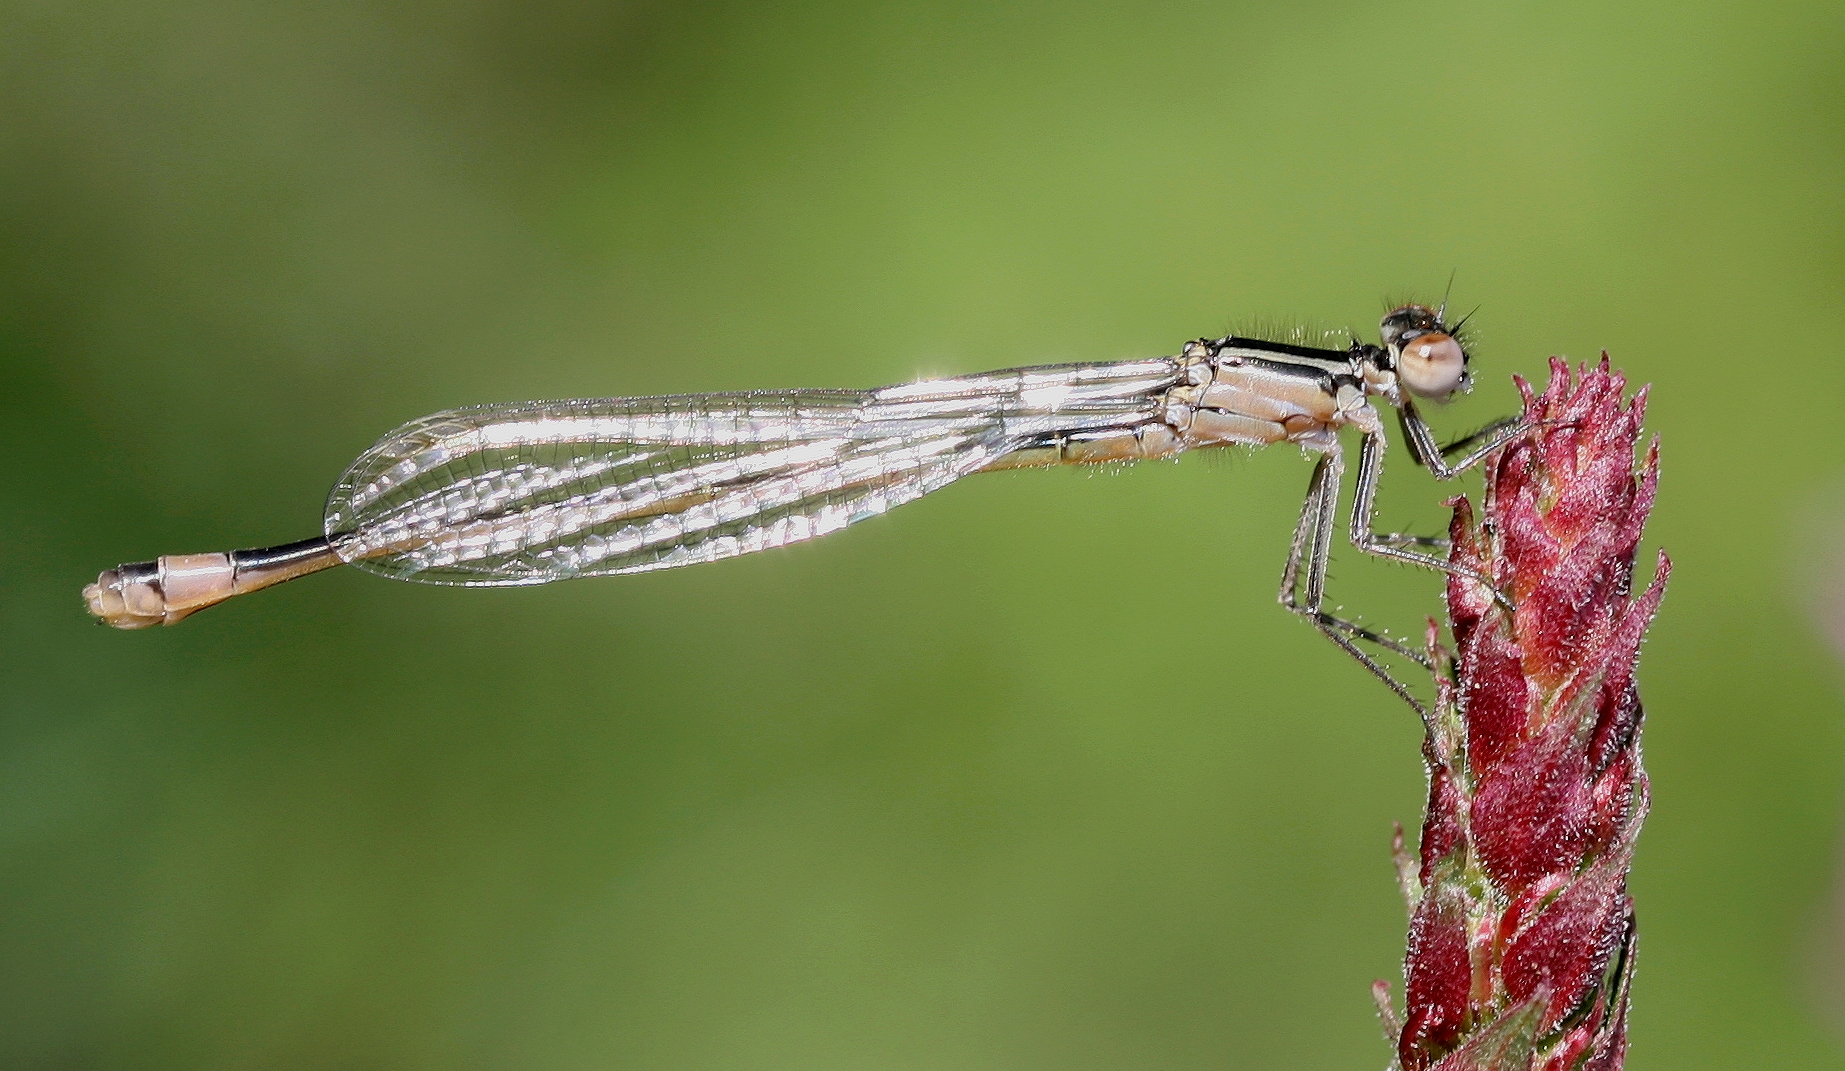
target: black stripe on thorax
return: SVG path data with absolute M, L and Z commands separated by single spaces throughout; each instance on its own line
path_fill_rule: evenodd
M 1318 380 L 1329 378 L 1351 379 L 1355 371 L 1354 363 L 1347 351 L 1315 348 L 1259 340 L 1231 337 L 1216 344 L 1220 361 L 1225 358 L 1276 373 Z
M 1348 356 L 1339 351 L 1311 349 L 1281 344 L 1263 343 L 1259 346 L 1248 346 L 1240 339 L 1227 346 L 1220 346 L 1217 357 L 1220 362 L 1238 364 L 1273 374 L 1309 381 L 1328 393 L 1334 393 L 1340 383 L 1358 383 L 1354 365 Z
M 1334 395 L 1342 385 L 1363 389 L 1353 352 L 1230 336 L 1217 342 L 1217 361 L 1224 363 L 1234 363 L 1287 377 L 1308 381 L 1328 395 Z
M 1239 336 L 1227 336 L 1215 342 L 1218 349 L 1252 350 L 1274 355 L 1284 359 L 1290 357 L 1306 359 L 1313 362 L 1325 362 L 1328 367 L 1335 364 L 1349 368 L 1352 354 L 1349 350 L 1307 346 Z

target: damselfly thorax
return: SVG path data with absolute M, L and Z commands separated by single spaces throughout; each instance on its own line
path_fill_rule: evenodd
M 398 579 L 450 585 L 499 586 L 655 570 L 736 556 L 821 536 L 983 470 L 1167 458 L 1191 449 L 1293 443 L 1318 458 L 1284 573 L 1281 598 L 1412 703 L 1416 702 L 1356 640 L 1422 661 L 1419 652 L 1324 611 L 1324 582 L 1343 461 L 1340 432 L 1351 427 L 1361 439 L 1349 539 L 1364 552 L 1446 570 L 1445 560 L 1410 548 L 1439 542 L 1372 531 L 1373 504 L 1387 440 L 1377 402 L 1397 410 L 1412 457 L 1442 479 L 1453 477 L 1519 430 L 1500 424 L 1468 444 L 1440 448 L 1413 399 L 1444 399 L 1469 387 L 1467 351 L 1439 310 L 1409 304 L 1384 317 L 1380 341 L 1332 349 L 1235 336 L 1190 342 L 1176 356 L 1108 363 L 1031 367 L 868 390 L 794 390 L 486 405 L 437 413 L 390 432 L 353 462 L 328 498 L 322 536 L 274 548 L 164 557 L 106 571 L 83 591 L 91 613 L 119 629 L 169 624 L 230 597 L 343 563 Z

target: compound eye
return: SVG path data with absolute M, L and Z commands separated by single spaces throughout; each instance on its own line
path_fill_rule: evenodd
M 1398 365 L 1398 381 L 1417 396 L 1434 399 L 1446 398 L 1462 387 L 1466 374 L 1466 356 L 1460 344 L 1450 336 L 1442 333 L 1427 333 L 1402 344 Z

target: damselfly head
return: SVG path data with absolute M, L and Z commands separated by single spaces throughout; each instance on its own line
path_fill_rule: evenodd
M 1391 353 L 1399 384 L 1419 397 L 1441 400 L 1472 386 L 1467 372 L 1468 354 L 1455 336 L 1456 329 L 1443 323 L 1439 312 L 1424 306 L 1411 304 L 1394 309 L 1383 318 L 1380 328 L 1383 343 Z

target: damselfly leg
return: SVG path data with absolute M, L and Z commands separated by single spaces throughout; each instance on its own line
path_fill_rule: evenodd
M 1434 433 L 1409 402 L 1397 410 L 1399 424 L 1414 463 L 1431 471 L 1439 479 L 1448 479 L 1468 469 L 1526 429 L 1519 417 L 1508 417 L 1497 420 L 1455 441 L 1436 447 Z M 1409 533 L 1387 533 L 1376 536 L 1377 541 L 1386 545 L 1404 548 L 1419 547 L 1441 552 L 1449 550 L 1452 542 L 1445 536 L 1426 536 Z M 1434 465 L 1427 462 L 1426 457 L 1436 458 Z
M 1313 623 L 1319 630 L 1420 713 L 1424 709 L 1420 701 L 1379 662 L 1356 643 L 1363 640 L 1429 668 L 1427 656 L 1387 636 L 1325 611 L 1325 584 L 1343 465 L 1342 454 L 1336 445 L 1317 459 L 1284 570 L 1279 599 L 1283 606 Z
M 1326 573 L 1344 463 L 1341 445 L 1334 438 L 1316 462 L 1284 571 L 1278 600 L 1289 610 L 1306 618 L 1420 714 L 1426 715 L 1426 708 L 1381 662 L 1358 646 L 1358 641 L 1368 642 L 1432 671 L 1434 666 L 1428 655 L 1373 629 L 1342 618 L 1325 610 Z M 1485 585 L 1502 604 L 1510 605 L 1485 576 L 1454 566 L 1444 558 L 1406 549 L 1406 545 L 1446 548 L 1447 540 L 1373 532 L 1376 496 L 1381 477 L 1387 440 L 1374 419 L 1352 421 L 1362 435 L 1348 538 L 1355 548 L 1365 553 L 1460 576 Z M 1438 462 L 1426 466 L 1440 480 L 1454 479 L 1525 430 L 1517 419 L 1495 422 L 1462 446 L 1474 447 L 1452 463 L 1446 462 L 1427 425 L 1406 405 L 1405 425 L 1413 420 Z M 1415 433 L 1406 430 L 1406 438 L 1416 444 Z

